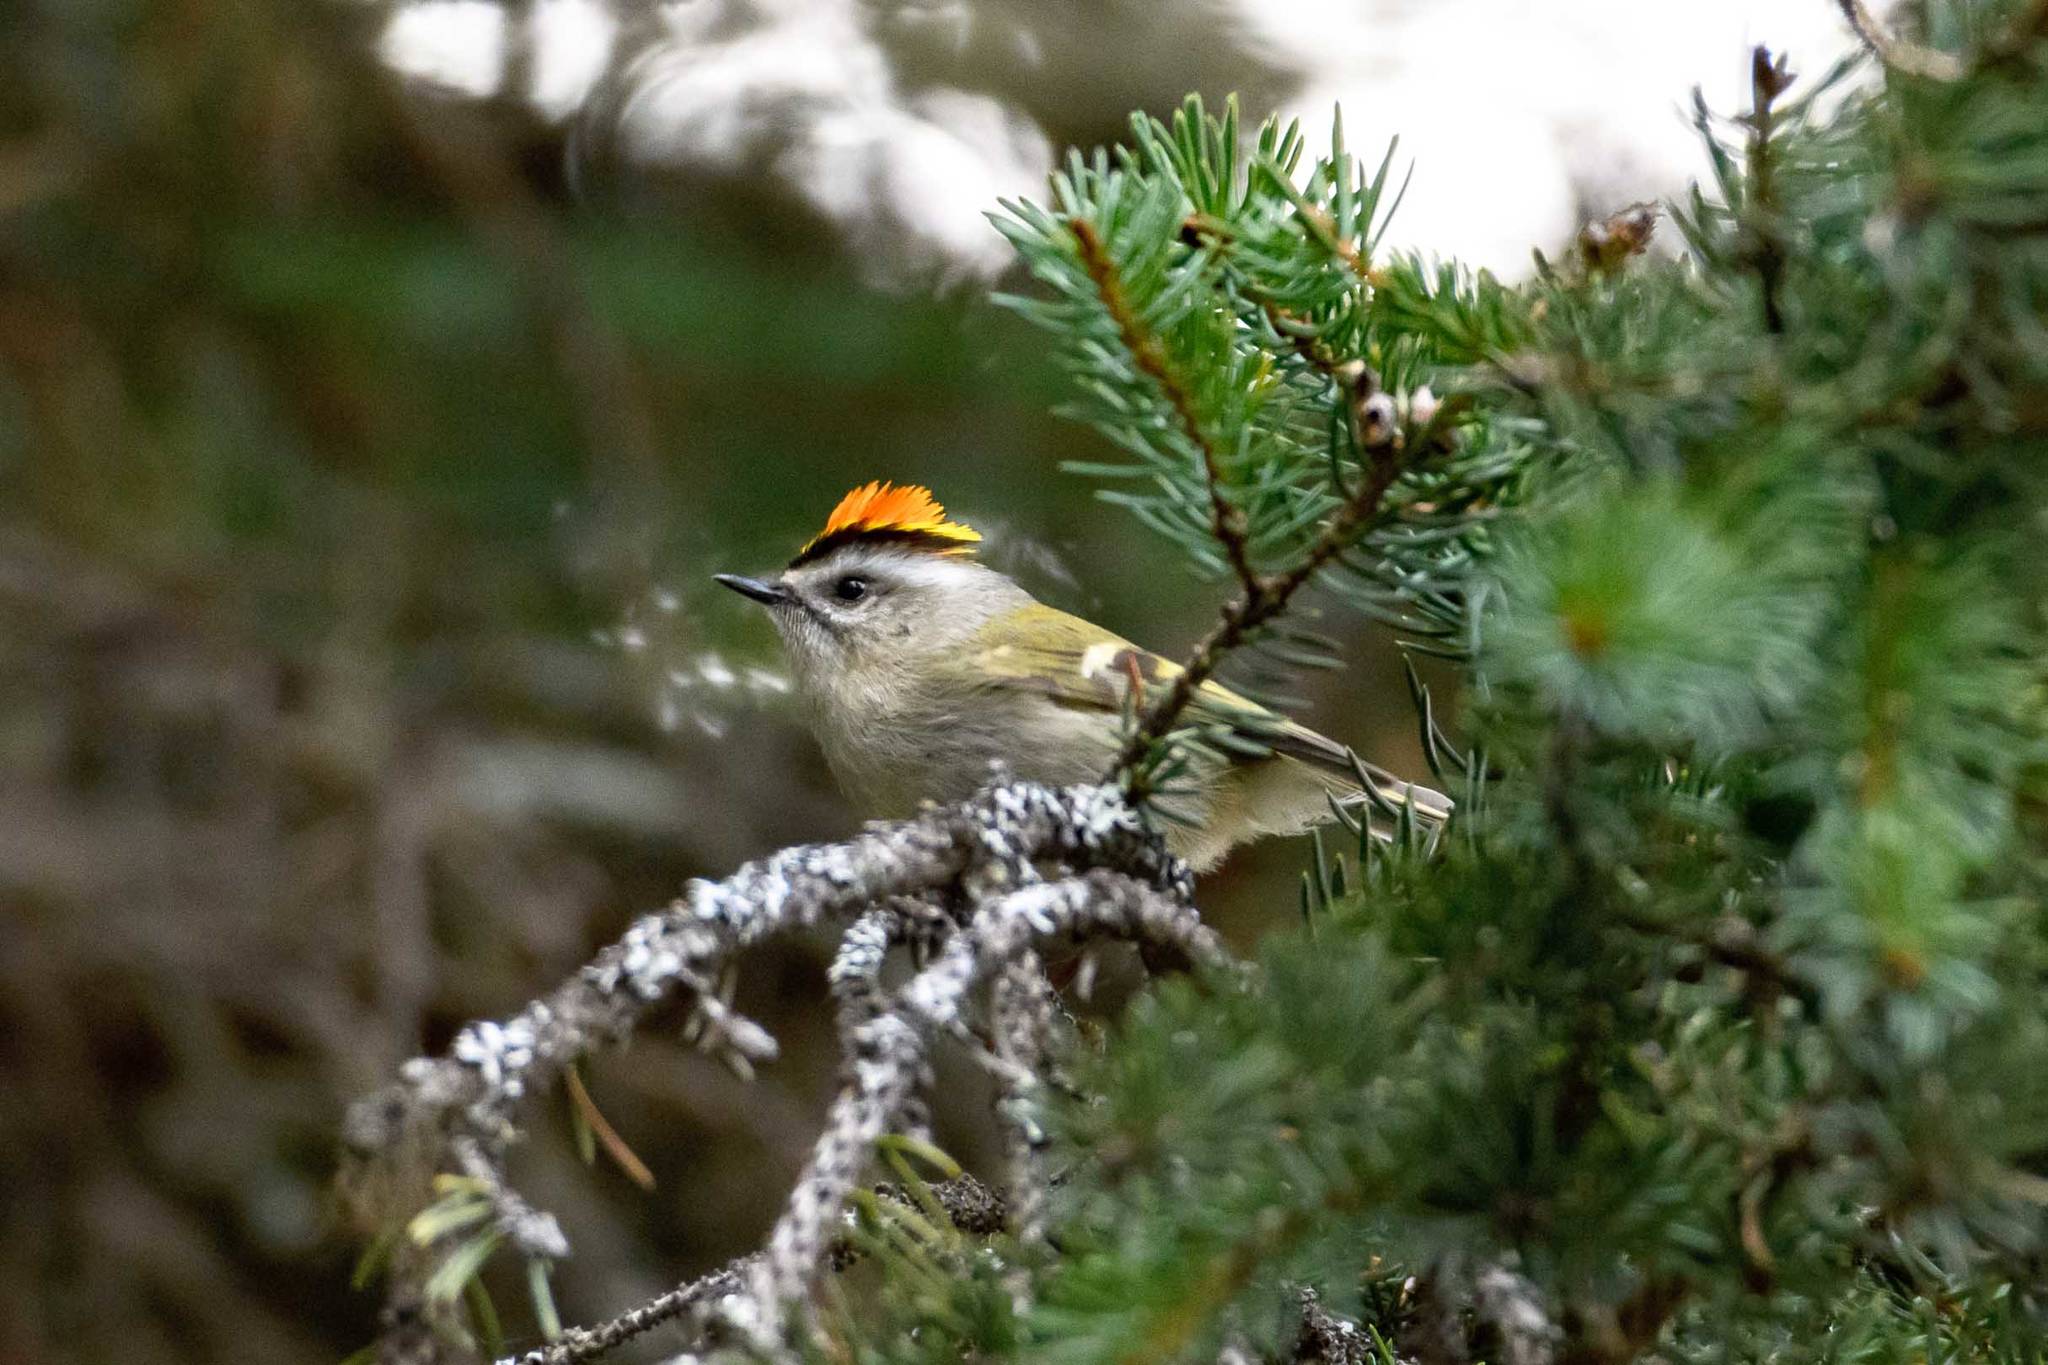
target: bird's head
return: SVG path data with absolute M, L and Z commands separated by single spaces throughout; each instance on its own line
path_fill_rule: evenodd
M 943 508 L 924 487 L 871 483 L 847 493 L 830 515 L 822 531 L 805 544 L 782 572 L 766 579 L 719 573 L 717 582 L 767 607 L 788 650 L 799 681 L 813 687 L 856 681 L 875 670 L 897 672 L 965 638 L 1019 594 L 1009 580 L 978 562 L 972 552 L 981 535 L 965 524 L 947 519 Z

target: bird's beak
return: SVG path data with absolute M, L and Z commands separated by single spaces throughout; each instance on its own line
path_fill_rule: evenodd
M 786 586 L 749 577 L 721 573 L 713 576 L 716 582 L 759 603 L 770 606 L 780 605 L 790 600 L 792 594 Z

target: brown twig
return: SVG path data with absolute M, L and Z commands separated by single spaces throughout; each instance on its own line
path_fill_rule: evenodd
M 589 1093 L 576 1067 L 572 1066 L 564 1071 L 565 1086 L 572 1104 L 596 1141 L 630 1180 L 644 1191 L 652 1191 L 656 1185 L 656 1179 L 652 1172 L 605 1117 Z
M 1812 1165 L 1816 1159 L 1810 1130 L 1802 1113 L 1793 1109 L 1781 1121 L 1779 1129 L 1767 1146 L 1746 1151 L 1743 1158 L 1744 1181 L 1735 1198 L 1739 1242 L 1745 1259 L 1744 1275 L 1754 1293 L 1768 1293 L 1774 1287 L 1777 1267 L 1764 1226 L 1768 1203 L 1794 1172 Z
M 1765 326 L 1775 335 L 1787 330 L 1781 303 L 1782 281 L 1787 262 L 1784 245 L 1778 233 L 1774 159 L 1771 144 L 1776 118 L 1776 101 L 1795 79 L 1782 57 L 1775 57 L 1761 44 L 1752 53 L 1752 108 L 1747 120 L 1750 130 L 1747 152 L 1749 186 L 1744 214 L 1746 253 L 1761 282 Z
M 1655 202 L 1644 201 L 1629 205 L 1602 219 L 1584 224 L 1575 241 L 1581 268 L 1588 273 L 1608 273 L 1618 269 L 1629 260 L 1648 250 L 1662 210 Z
M 2035 0 L 2015 17 L 2005 32 L 1983 46 L 1979 54 L 1979 65 L 1986 70 L 2004 68 L 2023 61 L 2036 44 L 2048 39 L 2048 0 Z
M 1144 713 L 1142 719 L 1116 760 L 1115 771 L 1129 772 L 1155 742 L 1169 733 L 1204 683 L 1210 679 L 1225 656 L 1245 642 L 1252 633 L 1284 611 L 1299 590 L 1358 538 L 1375 518 L 1401 466 L 1393 447 L 1388 445 L 1372 463 L 1365 486 L 1341 506 L 1297 564 L 1275 575 L 1256 574 L 1245 584 L 1242 593 L 1224 606 L 1217 624 L 1199 641 L 1170 685 Z
M 1098 231 L 1087 220 L 1077 217 L 1068 220 L 1083 264 L 1107 312 L 1118 327 L 1120 339 L 1138 367 L 1158 385 L 1200 455 L 1210 496 L 1212 529 L 1238 579 L 1248 587 L 1260 577 L 1251 561 L 1246 520 L 1242 509 L 1228 499 L 1219 454 L 1203 429 L 1192 394 L 1130 305 L 1115 266 Z
M 1966 72 L 1963 63 L 1953 54 L 1901 39 L 1860 0 L 1836 0 L 1837 5 L 1852 29 L 1870 52 L 1886 69 L 1940 81 L 1955 81 Z
M 1579 1301 L 1572 1304 L 1565 1318 L 1570 1332 L 1559 1353 L 1560 1365 L 1626 1365 L 1644 1358 L 1669 1322 L 1694 1291 L 1691 1282 L 1677 1274 L 1653 1274 L 1645 1276 L 1630 1294 L 1618 1304 Z
M 1696 949 L 1713 962 L 1756 979 L 1774 993 L 1792 997 L 1814 1015 L 1820 1010 L 1820 995 L 1817 986 L 1797 974 L 1788 964 L 1756 942 L 1755 930 L 1747 921 L 1728 914 L 1705 926 L 1687 922 L 1662 922 L 1624 911 L 1618 915 L 1619 922 L 1636 933 L 1677 941 Z
M 1078 217 L 1069 220 L 1084 267 L 1138 367 L 1156 381 L 1203 454 L 1203 470 L 1212 505 L 1212 529 L 1239 579 L 1240 593 L 1222 609 L 1219 621 L 1195 647 L 1172 682 L 1141 715 L 1140 722 L 1117 757 L 1112 773 L 1130 776 L 1151 745 L 1167 735 L 1227 654 L 1287 608 L 1296 592 L 1370 527 L 1401 468 L 1402 438 L 1392 397 L 1380 391 L 1378 377 L 1362 361 L 1338 359 L 1321 346 L 1309 325 L 1267 299 L 1260 302 L 1270 326 L 1312 367 L 1329 378 L 1346 404 L 1355 445 L 1370 458 L 1366 481 L 1345 500 L 1301 559 L 1287 570 L 1263 574 L 1251 563 L 1244 514 L 1225 494 L 1221 466 L 1195 420 L 1191 398 L 1131 309 L 1103 241 L 1093 225 Z M 1336 239 L 1334 223 L 1304 216 L 1310 227 L 1328 240 L 1334 253 L 1368 286 L 1375 282 L 1353 244 Z M 1182 225 L 1183 239 L 1221 238 L 1219 227 L 1192 217 Z
M 1340 391 L 1354 395 L 1351 400 L 1355 410 L 1362 397 L 1369 397 L 1375 386 L 1361 382 L 1362 362 L 1348 362 L 1326 350 L 1314 324 L 1247 286 L 1245 292 L 1254 296 L 1273 334 L 1286 341 L 1307 364 L 1328 378 Z M 1233 239 L 1227 226 L 1200 215 L 1191 215 L 1182 223 L 1181 239 L 1189 245 L 1208 245 L 1226 249 Z M 1303 221 L 1329 238 L 1333 253 L 1346 263 L 1368 289 L 1376 283 L 1351 244 L 1339 241 L 1325 216 L 1305 217 Z
M 724 1299 L 744 1292 L 761 1253 L 735 1259 L 720 1269 L 657 1296 L 631 1310 L 592 1328 L 568 1328 L 558 1340 L 503 1361 L 500 1365 L 572 1365 L 591 1360 L 663 1324 L 679 1320 L 707 1326 L 714 1307 Z

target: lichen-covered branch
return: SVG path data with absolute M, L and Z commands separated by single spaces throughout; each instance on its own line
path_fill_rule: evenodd
M 1168 948 L 1195 963 L 1222 968 L 1230 962 L 1226 950 L 1185 900 L 1121 873 L 1099 871 L 1024 887 L 985 903 L 951 939 L 941 956 L 852 1029 L 851 1079 L 832 1107 L 824 1128 L 763 1253 L 722 1271 L 711 1288 L 702 1280 L 679 1288 L 604 1325 L 519 1358 L 519 1365 L 564 1365 L 588 1359 L 654 1326 L 690 1318 L 700 1332 L 717 1325 L 731 1328 L 771 1348 L 783 1336 L 785 1308 L 805 1302 L 811 1279 L 830 1262 L 848 1202 L 878 1138 L 895 1128 L 928 1072 L 925 1052 L 931 1039 L 958 1021 L 978 986 L 1003 980 L 1018 964 L 1035 964 L 1037 949 L 1051 943 L 1116 937 Z M 865 976 L 890 912 L 876 912 L 856 922 L 853 952 L 842 950 L 834 973 L 840 980 Z M 957 1226 L 989 1201 L 981 1199 L 947 1207 Z M 1042 1208 L 1044 1191 L 1013 1188 L 1011 1201 Z
M 1044 1134 L 1036 1113 L 1057 1016 L 1057 1003 L 1039 953 L 1027 950 L 1002 968 L 994 981 L 990 1008 L 994 1037 L 994 1054 L 1004 1065 L 1006 1077 L 997 1105 L 1004 1135 L 1010 1187 L 1016 1194 L 1014 1215 L 1018 1239 L 1035 1243 L 1044 1239 L 1047 1179 L 1042 1169 Z
M 751 1273 L 760 1258 L 759 1253 L 737 1259 L 718 1270 L 666 1292 L 594 1328 L 569 1328 L 558 1340 L 503 1361 L 498 1365 L 572 1365 L 597 1358 L 654 1328 L 669 1324 L 701 1331 L 723 1303 L 743 1293 Z
M 345 1187 L 364 1214 L 384 1229 L 410 1225 L 438 1175 L 459 1177 L 466 1197 L 483 1201 L 488 1236 L 528 1257 L 551 1262 L 570 1253 L 557 1222 L 513 1191 L 502 1170 L 525 1104 L 586 1052 L 623 1040 L 650 1009 L 677 996 L 691 999 L 693 1034 L 741 1070 L 776 1053 L 767 1031 L 732 1011 L 720 986 L 738 952 L 772 935 L 830 923 L 850 926 L 831 974 L 849 1077 L 797 1187 L 763 1254 L 727 1269 L 741 1293 L 685 1285 L 598 1331 L 565 1337 L 576 1350 L 547 1360 L 582 1359 L 653 1325 L 706 1314 L 715 1298 L 721 1320 L 761 1340 L 779 1333 L 786 1301 L 801 1295 L 839 1234 L 846 1199 L 884 1132 L 923 1129 L 931 1036 L 964 1031 L 967 997 L 1005 972 L 1036 972 L 1034 948 L 1056 938 L 1126 937 L 1176 948 L 1190 961 L 1222 960 L 1222 951 L 1192 909 L 1190 877 L 1116 789 L 998 784 L 968 802 L 900 823 L 875 825 L 845 843 L 794 848 L 745 866 L 724 880 L 695 882 L 670 908 L 644 917 L 568 981 L 505 1020 L 468 1025 L 444 1056 L 410 1061 L 395 1084 L 355 1106 L 348 1119 Z M 421 1292 L 434 1258 L 411 1252 L 393 1259 L 382 1360 L 445 1360 L 431 1338 L 436 1296 Z M 900 992 L 883 991 L 880 966 L 898 943 L 932 959 Z M 1019 976 L 1006 989 L 1008 1030 L 1021 1028 L 1018 1000 L 1038 999 Z M 1039 1197 L 1026 1192 L 1019 1206 L 1035 1210 Z
M 692 994 L 703 1020 L 705 1045 L 746 1062 L 774 1056 L 774 1042 L 759 1026 L 732 1013 L 711 987 L 728 957 L 775 934 L 851 919 L 879 902 L 948 887 L 985 892 L 1028 877 L 1039 861 L 1070 867 L 1113 867 L 1185 893 L 1185 878 L 1114 789 L 1085 787 L 1057 791 L 1017 784 L 992 788 L 973 801 L 914 820 L 874 826 L 846 843 L 793 848 L 743 867 L 728 879 L 696 882 L 669 908 L 642 918 L 619 940 L 567 981 L 505 1021 L 476 1023 L 461 1031 L 446 1056 L 410 1061 L 395 1084 L 354 1106 L 345 1134 L 357 1170 L 387 1164 L 410 1141 L 429 1137 L 438 1154 L 458 1133 L 472 1133 L 492 1154 L 514 1135 L 513 1116 L 528 1095 L 552 1082 L 569 1062 L 595 1048 L 622 1039 L 649 1009 L 680 993 Z
M 1298 1292 L 1297 1299 L 1301 1315 L 1301 1324 L 1292 1355 L 1293 1365 L 1375 1365 L 1381 1356 L 1372 1338 L 1356 1324 L 1333 1314 L 1324 1308 L 1316 1291 L 1305 1287 Z
M 992 982 L 1048 944 L 1116 937 L 1167 948 L 1202 966 L 1223 966 L 1230 956 L 1187 901 L 1122 873 L 1098 869 L 1081 875 L 1025 886 L 983 903 L 951 938 L 937 960 L 901 988 L 888 1007 L 854 1032 L 853 1079 L 836 1100 L 816 1146 L 751 1278 L 751 1295 L 732 1304 L 738 1326 L 768 1341 L 780 1336 L 782 1307 L 803 1300 L 811 1278 L 825 1261 L 843 1208 L 878 1138 L 892 1129 L 925 1071 L 925 1051 L 931 1037 L 959 1022 L 975 989 Z M 1042 1192 L 1012 1195 L 1034 1209 Z
M 1418 1278 L 1416 1319 L 1410 1336 L 1420 1365 L 1464 1365 L 1481 1357 L 1508 1365 L 1553 1365 L 1563 1339 L 1542 1293 L 1528 1278 L 1505 1264 L 1491 1263 L 1474 1267 L 1454 1255 L 1443 1259 Z M 1476 1348 L 1475 1336 L 1488 1343 L 1485 1351 Z

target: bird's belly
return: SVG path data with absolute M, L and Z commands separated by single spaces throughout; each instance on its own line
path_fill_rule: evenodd
M 836 777 L 862 816 L 872 819 L 900 818 L 914 813 L 921 801 L 948 803 L 969 799 L 998 774 L 1055 787 L 1099 781 L 1109 776 L 1123 736 L 1118 715 L 1062 706 L 1046 699 L 992 695 L 968 709 L 924 709 L 857 726 L 820 725 L 820 738 Z M 1276 759 L 1218 770 L 1213 762 L 1196 761 L 1152 799 L 1170 848 L 1200 870 L 1213 865 L 1232 844 L 1254 832 L 1296 832 L 1323 819 L 1325 785 L 1304 767 Z
M 999 772 L 1012 778 L 1056 786 L 1102 780 L 1113 763 L 1117 745 L 1117 719 L 1080 712 L 1037 700 L 1028 712 L 1007 698 L 989 698 L 968 708 L 928 713 L 820 734 L 829 764 L 850 799 L 870 818 L 892 818 L 912 813 L 920 801 L 954 802 L 975 794 Z

